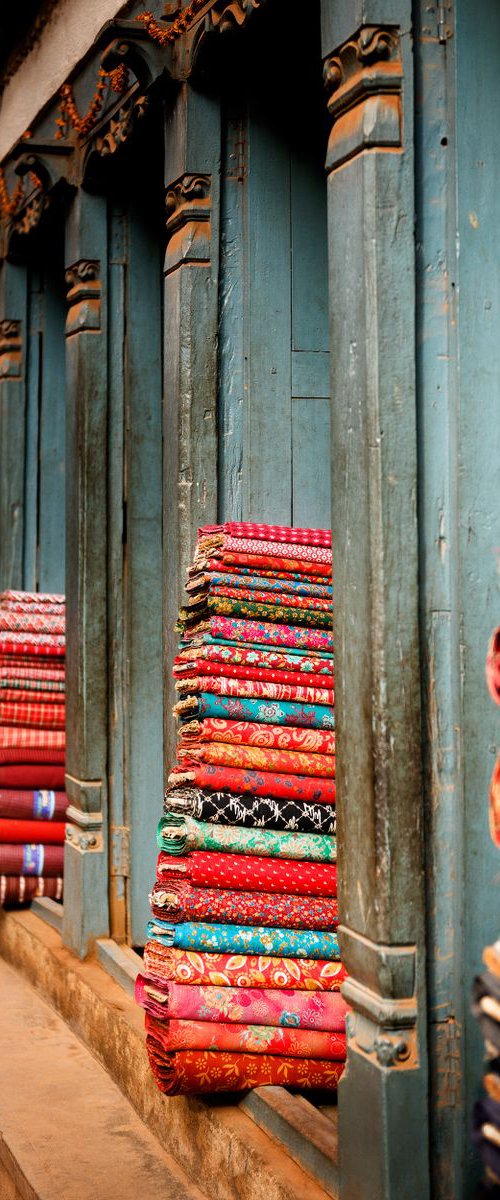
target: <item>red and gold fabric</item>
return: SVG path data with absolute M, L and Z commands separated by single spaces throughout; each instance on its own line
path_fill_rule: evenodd
M 181 858 L 161 852 L 157 860 L 157 882 L 170 886 L 170 881 L 188 879 L 194 886 L 208 888 L 225 888 L 244 891 L 252 890 L 299 896 L 307 895 L 328 897 L 337 896 L 337 868 L 335 863 L 325 862 L 296 861 L 258 856 L 249 857 L 242 854 L 219 853 L 214 851 L 193 851 Z

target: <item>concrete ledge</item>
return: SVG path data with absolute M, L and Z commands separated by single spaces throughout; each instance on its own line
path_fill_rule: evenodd
M 94 961 L 80 962 L 63 946 L 59 934 L 29 911 L 12 913 L 0 912 L 0 954 L 32 983 L 41 995 L 52 1004 L 103 1065 L 161 1144 L 195 1182 L 203 1181 L 203 1187 L 210 1200 L 294 1200 L 323 1200 L 336 1195 L 336 1180 L 328 1191 L 298 1166 L 274 1139 L 257 1127 L 238 1105 L 217 1100 L 188 1097 L 165 1098 L 158 1092 L 151 1076 L 145 1050 L 142 1014 L 130 996 Z

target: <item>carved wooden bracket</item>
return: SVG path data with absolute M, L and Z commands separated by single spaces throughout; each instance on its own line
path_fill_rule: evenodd
M 222 33 L 234 30 L 242 26 L 255 11 L 263 6 L 266 0 L 220 0 L 216 0 L 210 11 L 209 18 L 211 26 Z
M 2 319 L 0 323 L 0 379 L 12 378 L 20 380 L 22 373 L 22 326 L 20 320 L 14 320 Z
M 326 165 L 329 172 L 366 149 L 393 150 L 402 147 L 402 116 L 401 95 L 403 74 L 400 39 L 396 27 L 364 26 L 357 35 L 338 48 L 324 62 L 324 79 L 328 94 L 327 107 L 333 121 L 328 146 Z
M 92 260 L 80 260 L 67 269 L 65 277 L 68 288 L 67 298 L 69 307 L 66 322 L 66 336 L 83 332 L 95 332 L 101 329 L 101 283 L 98 277 L 100 273 L 100 262 Z
M 210 260 L 211 210 L 211 177 L 207 175 L 185 174 L 167 188 L 166 195 L 166 220 L 167 242 L 164 272 L 168 273 L 183 263 L 195 263 L 199 265 L 207 265 Z
M 413 1069 L 419 1065 L 417 1030 L 416 965 L 416 945 L 390 946 L 376 943 L 341 924 L 339 931 L 342 957 L 349 975 L 342 987 L 343 995 L 351 1007 L 348 1029 L 349 1043 L 352 1049 L 375 1060 L 382 1067 Z
M 137 98 L 136 94 L 120 107 L 118 111 L 100 131 L 95 140 L 95 148 L 98 154 L 103 157 L 113 154 L 131 138 L 138 123 L 147 111 L 149 100 L 147 95 L 141 94 Z

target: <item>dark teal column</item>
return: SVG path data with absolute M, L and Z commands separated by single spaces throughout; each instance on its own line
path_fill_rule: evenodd
M 339 1092 L 341 1200 L 424 1200 L 429 1195 L 424 914 L 416 497 L 415 320 L 413 113 L 413 79 L 410 3 L 403 0 L 333 0 L 322 3 L 324 68 L 329 117 L 328 176 L 332 412 L 333 516 L 335 579 L 335 623 L 340 939 L 349 979 L 344 990 L 350 1005 L 347 1070 Z
M 107 791 L 106 787 L 107 727 L 107 639 L 106 612 L 107 517 L 107 398 L 108 376 L 107 343 L 107 224 L 105 199 L 79 191 L 69 213 L 66 238 L 67 319 L 66 324 L 66 577 L 67 625 L 67 735 L 66 784 L 69 806 L 65 855 L 64 942 L 83 957 L 97 937 L 108 935 Z
M 24 513 L 27 365 L 27 271 L 24 265 L 17 265 L 5 260 L 0 272 L 0 590 L 23 587 Z

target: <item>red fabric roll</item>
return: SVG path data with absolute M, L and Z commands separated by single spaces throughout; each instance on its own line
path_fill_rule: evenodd
M 263 569 L 272 569 L 278 571 L 284 571 L 294 575 L 297 571 L 297 560 L 278 555 L 250 553 L 242 553 L 234 551 L 225 551 L 219 556 L 223 565 L 232 564 L 246 565 Z M 332 566 L 324 563 L 309 561 L 307 565 L 307 576 L 321 576 L 330 580 L 332 576 Z
M 167 879 L 164 883 L 154 885 L 151 897 L 152 914 L 156 917 L 170 922 L 198 921 L 210 923 L 249 925 L 330 931 L 336 929 L 338 924 L 338 907 L 336 898 L 326 897 L 299 896 L 265 892 L 193 887 L 189 881 L 175 882 Z
M 0 879 L 0 906 L 5 908 L 12 907 L 23 907 L 30 903 L 36 897 L 46 897 L 61 901 L 63 894 L 63 878 L 49 878 L 22 876 L 8 876 L 2 875 Z
M 53 810 L 50 820 L 57 821 L 64 821 L 68 802 L 65 792 L 61 791 L 38 789 L 27 790 L 17 789 L 0 789 L 0 819 L 7 818 L 14 820 L 43 820 L 49 818 L 42 815 L 48 808 Z M 37 807 L 40 811 L 41 816 L 37 816 Z
M 65 754 L 65 732 L 58 730 L 49 730 L 14 727 L 0 727 L 0 763 L 11 762 L 64 762 Z
M 47 729 L 65 729 L 65 705 L 43 702 L 39 704 L 23 703 L 5 703 L 0 700 L 0 722 L 4 725 L 17 726 L 21 725 L 26 728 Z
M 179 681 L 194 676 L 214 676 L 218 679 L 223 673 L 224 677 L 267 683 L 287 684 L 300 687 L 305 685 L 316 688 L 333 688 L 333 675 L 318 674 L 280 670 L 264 669 L 256 667 L 215 662 L 202 658 L 192 661 L 180 660 L 179 664 L 174 666 L 173 673 L 175 679 Z M 206 690 L 213 690 L 210 686 Z
M 216 526 L 208 525 L 200 528 L 197 535 L 201 538 L 220 534 L 245 539 L 252 538 L 274 541 L 281 543 L 291 542 L 297 545 L 319 546 L 331 548 L 332 544 L 331 530 L 290 527 L 249 522 L 226 522 L 222 525 Z
M 0 821 L 0 844 L 10 843 L 23 844 L 28 843 L 55 844 L 63 844 L 65 839 L 65 826 L 64 822 L 30 820 L 14 820 L 3 817 Z
M 172 771 L 169 777 L 169 783 L 189 782 L 198 787 L 213 791 L 228 791 L 237 794 L 249 794 L 280 799 L 297 799 L 335 804 L 336 794 L 336 781 L 312 776 L 303 776 L 265 771 L 255 771 L 203 763 L 186 770 L 179 768 Z
M 24 686 L 21 688 L 16 688 L 12 687 L 8 688 L 2 686 L 0 693 L 0 701 L 4 704 L 25 706 L 42 705 L 59 706 L 64 716 L 65 695 L 64 691 L 59 692 L 38 690 Z
M 337 869 L 335 864 L 296 861 L 252 856 L 251 863 L 253 884 L 248 883 L 249 858 L 245 855 L 221 853 L 210 851 L 194 851 L 181 858 L 161 852 L 157 861 L 157 881 L 165 886 L 172 880 L 188 879 L 197 887 L 241 889 L 245 879 L 244 890 L 281 893 L 298 896 L 306 895 L 331 897 L 337 895 Z
M 187 749 L 189 745 L 217 742 L 239 745 L 252 745 L 261 747 L 304 752 L 311 752 L 334 756 L 336 745 L 335 732 L 305 727 L 283 726 L 254 722 L 230 720 L 223 718 L 205 718 L 187 722 L 181 725 L 179 731 L 179 742 L 182 747 Z
M 199 1050 L 170 1052 L 168 1034 L 161 1022 L 146 1014 L 147 1049 L 151 1067 L 159 1089 L 166 1094 L 197 1094 L 209 1092 L 238 1091 L 265 1085 L 278 1085 L 302 1088 L 323 1088 L 335 1090 L 344 1069 L 344 1063 L 318 1059 L 285 1057 L 280 1055 L 254 1054 Z
M 168 1018 L 161 1021 L 163 1040 L 167 1052 L 209 1050 L 222 1052 L 265 1054 L 344 1062 L 346 1054 L 346 1034 L 333 1031 L 309 1030 L 292 1027 L 270 1026 L 232 1022 Z
M 215 741 L 199 745 L 178 746 L 177 756 L 179 765 L 188 767 L 202 763 L 210 763 L 215 765 L 257 770 L 265 770 L 325 778 L 335 778 L 336 770 L 336 758 L 332 755 L 323 755 L 312 752 L 266 747 L 245 744 L 241 745 Z
M 163 986 L 170 981 L 185 985 L 210 985 L 217 988 L 295 989 L 307 992 L 321 991 L 337 992 L 347 977 L 344 966 L 337 961 L 296 959 L 253 955 L 238 955 L 215 952 L 203 952 L 197 953 L 166 946 L 154 939 L 146 943 L 144 954 L 144 970 L 150 979 L 156 980 Z
M 43 789 L 63 790 L 65 786 L 65 770 L 64 765 L 57 765 L 49 761 L 41 764 L 36 762 L 32 763 L 13 763 L 6 765 L 0 765 L 0 788 Z M 64 753 L 62 759 L 64 764 Z
M 0 874 L 15 876 L 21 875 L 25 876 L 58 877 L 63 875 L 64 861 L 64 847 L 60 845 L 44 845 L 34 843 L 30 844 L 0 844 Z

